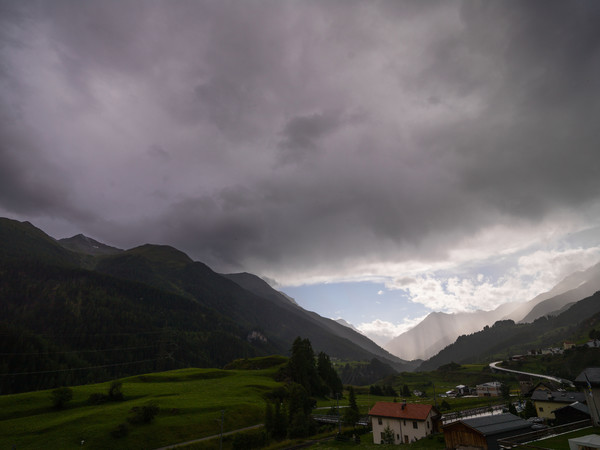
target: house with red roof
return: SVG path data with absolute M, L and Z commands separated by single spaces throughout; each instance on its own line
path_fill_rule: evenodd
M 393 434 L 394 444 L 409 443 L 430 435 L 436 430 L 439 413 L 432 405 L 423 404 L 419 404 L 388 402 L 381 401 L 376 403 L 369 412 L 373 433 L 373 440 L 375 444 L 379 444 L 384 443 L 385 436 Z

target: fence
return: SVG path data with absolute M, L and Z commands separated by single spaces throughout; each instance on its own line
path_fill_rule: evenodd
M 532 443 L 541 439 L 592 426 L 591 420 L 584 420 L 581 421 L 550 428 L 548 428 L 503 439 L 498 439 L 497 443 L 500 448 L 507 449 L 521 447 L 541 449 L 545 447 L 540 447 L 533 444 Z
M 480 416 L 497 414 L 502 413 L 505 406 L 503 405 L 495 405 L 489 406 L 481 407 L 444 414 L 443 413 L 441 420 L 443 425 L 445 425 L 462 419 L 476 416 Z

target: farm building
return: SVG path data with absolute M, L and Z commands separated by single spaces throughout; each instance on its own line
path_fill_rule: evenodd
M 586 420 L 590 420 L 590 415 L 589 408 L 584 404 L 577 402 L 564 406 L 553 411 L 556 418 L 556 425 L 564 424 Z
M 493 397 L 501 395 L 501 389 L 502 383 L 495 381 L 493 382 L 489 382 L 481 384 L 476 386 L 476 392 L 479 397 L 487 397 L 491 396 Z
M 495 450 L 499 448 L 497 442 L 498 439 L 505 438 L 529 432 L 532 424 L 527 421 L 509 413 L 487 416 L 461 420 L 450 424 L 443 427 L 444 436 L 446 448 L 453 449 L 468 447 L 488 450 Z

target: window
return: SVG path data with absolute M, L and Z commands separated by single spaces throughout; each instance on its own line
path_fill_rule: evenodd
M 542 412 L 544 411 L 543 407 L 539 407 L 539 411 Z
M 382 425 L 382 418 L 380 417 L 378 417 L 378 424 L 381 425 Z
M 380 435 L 381 441 L 381 443 L 384 443 L 385 441 L 385 433 L 383 432 L 381 432 L 381 437 Z
M 426 423 L 427 425 L 427 429 L 431 428 L 430 427 L 430 424 L 428 420 Z
M 418 429 L 418 423 L 417 421 L 413 421 L 413 429 Z
M 406 426 L 406 420 L 403 420 L 403 425 Z

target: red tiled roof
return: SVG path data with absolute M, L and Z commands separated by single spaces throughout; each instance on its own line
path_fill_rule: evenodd
M 404 419 L 425 420 L 434 407 L 432 405 L 388 402 L 377 402 L 369 412 L 369 415 L 387 417 L 399 418 Z

